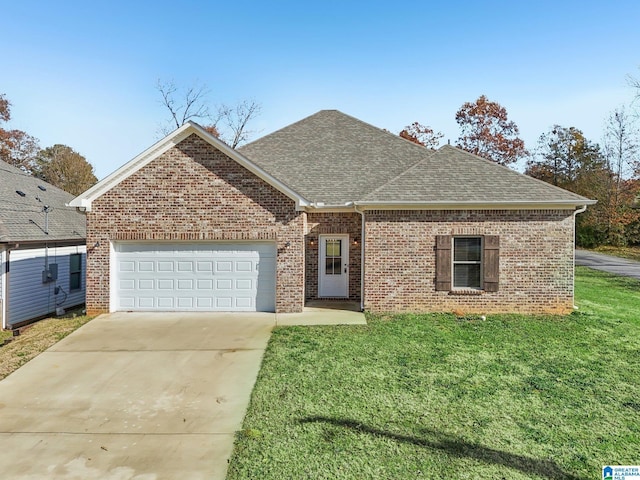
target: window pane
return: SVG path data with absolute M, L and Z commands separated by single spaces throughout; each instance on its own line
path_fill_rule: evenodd
M 481 238 L 478 237 L 472 238 L 463 237 L 454 239 L 454 261 L 481 261 Z
M 325 265 L 325 274 L 330 275 L 339 275 L 341 272 L 341 260 L 338 258 L 327 258 Z
M 79 254 L 72 254 L 70 257 L 70 272 L 80 272 L 81 270 L 81 255 Z
M 456 264 L 454 267 L 454 287 L 459 288 L 481 288 L 481 283 L 480 276 L 481 268 L 480 264 Z
M 81 288 L 81 274 L 79 273 L 72 273 L 70 276 L 70 290 L 76 290 Z
M 337 257 L 341 256 L 341 240 L 327 240 L 326 243 L 326 256 L 329 257 Z

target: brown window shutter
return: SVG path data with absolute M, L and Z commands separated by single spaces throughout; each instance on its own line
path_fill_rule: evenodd
M 451 274 L 452 266 L 452 260 L 451 256 L 452 242 L 450 235 L 436 235 L 436 291 L 450 291 L 452 284 Z
M 486 235 L 484 238 L 484 276 L 483 280 L 484 290 L 488 292 L 497 292 L 499 285 L 499 236 L 493 235 Z

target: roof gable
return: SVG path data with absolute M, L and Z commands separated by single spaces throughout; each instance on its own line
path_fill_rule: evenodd
M 85 215 L 66 205 L 74 198 L 74 196 L 42 180 L 27 174 L 19 169 L 0 161 L 0 243 L 17 242 L 72 241 L 83 243 L 86 236 L 86 222 Z
M 86 191 L 71 201 L 68 205 L 83 208 L 90 212 L 93 201 L 170 149 L 177 145 L 192 134 L 196 134 L 208 143 L 275 188 L 296 202 L 297 207 L 308 205 L 307 200 L 282 182 L 265 171 L 260 167 L 212 135 L 195 122 L 188 122 L 171 133 Z

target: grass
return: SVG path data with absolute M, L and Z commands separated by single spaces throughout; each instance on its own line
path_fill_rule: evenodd
M 22 331 L 21 335 L 15 337 L 11 343 L 0 348 L 0 380 L 4 378 L 36 356 L 71 333 L 78 328 L 89 321 L 92 317 L 81 315 L 79 310 L 69 311 L 65 316 L 46 319 L 37 322 Z M 13 335 L 11 331 L 0 331 L 0 343 Z
M 498 315 L 462 321 L 451 315 L 428 315 L 368 316 L 368 326 L 296 327 L 276 328 L 269 343 L 242 431 L 238 433 L 228 475 L 229 480 L 254 478 L 381 479 L 429 478 L 474 479 L 599 479 L 603 464 L 637 464 L 640 429 L 640 282 L 578 267 L 576 291 L 580 311 L 566 317 Z
M 640 261 L 640 246 L 626 247 L 602 246 L 593 249 L 597 252 L 615 256 Z

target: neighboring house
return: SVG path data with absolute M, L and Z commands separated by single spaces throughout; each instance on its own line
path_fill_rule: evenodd
M 573 307 L 575 214 L 594 202 L 447 145 L 434 152 L 337 111 L 322 111 L 234 151 L 194 123 L 185 124 L 71 202 L 87 212 L 89 253 L 87 269 L 87 307 L 90 313 L 125 310 L 265 311 L 298 312 L 312 299 L 347 299 L 361 302 L 362 308 L 371 311 L 569 312 Z
M 60 308 L 68 308 L 85 303 L 86 227 L 85 215 L 65 205 L 72 200 L 73 196 L 0 160 L 0 315 L 3 329 L 15 328 L 56 312 Z

